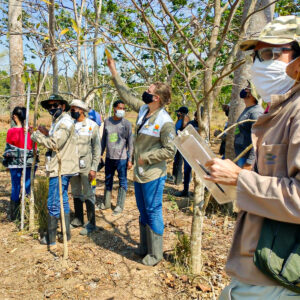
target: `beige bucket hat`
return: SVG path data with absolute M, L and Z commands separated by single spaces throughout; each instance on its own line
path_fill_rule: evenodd
M 75 106 L 80 108 L 87 112 L 89 111 L 89 109 L 86 103 L 81 100 L 77 99 L 73 99 L 70 105 L 71 106 Z

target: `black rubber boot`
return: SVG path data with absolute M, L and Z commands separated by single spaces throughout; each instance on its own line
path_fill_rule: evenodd
M 85 201 L 86 205 L 87 214 L 88 222 L 80 232 L 80 235 L 87 235 L 91 233 L 96 230 L 95 219 L 95 204 L 90 201 L 91 200 L 87 200 Z
M 144 225 L 141 223 L 139 223 L 140 235 L 140 243 L 138 248 L 134 250 L 134 253 L 139 256 L 142 257 L 144 257 L 147 253 L 147 238 L 146 225 Z
M 16 202 L 12 200 L 10 200 L 10 215 L 9 217 L 12 222 L 15 221 L 15 220 L 20 218 L 20 202 Z
M 40 241 L 40 244 L 47 245 L 51 246 L 56 244 L 57 226 L 58 222 L 58 218 L 54 217 L 55 216 L 48 215 L 48 225 L 47 223 L 48 228 L 47 235 L 43 237 Z
M 155 233 L 148 225 L 146 225 L 147 239 L 148 254 L 143 258 L 142 263 L 145 265 L 150 266 L 154 266 L 162 260 L 163 256 L 163 236 Z
M 174 194 L 176 197 L 189 197 L 189 192 L 185 190 L 181 191 L 179 191 Z
M 119 187 L 117 201 L 117 205 L 115 209 L 114 210 L 113 214 L 116 215 L 117 215 L 123 212 L 126 196 L 126 191 L 123 187 Z
M 111 208 L 111 194 L 112 192 L 105 189 L 104 196 L 104 203 L 101 203 L 100 208 L 102 210 L 108 209 Z
M 66 229 L 67 241 L 70 241 L 71 239 L 70 221 L 70 214 L 65 214 L 65 225 Z M 59 233 L 58 237 L 58 241 L 61 243 L 63 243 L 63 232 L 62 232 L 60 233 Z
M 71 227 L 74 228 L 83 226 L 84 221 L 83 220 L 83 203 L 80 198 L 74 198 L 74 206 L 75 214 L 74 218 L 71 223 Z

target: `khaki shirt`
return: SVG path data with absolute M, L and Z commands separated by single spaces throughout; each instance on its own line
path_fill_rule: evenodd
M 117 76 L 113 77 L 113 81 L 119 94 L 121 99 L 139 113 L 136 124 L 136 128 L 134 146 L 134 179 L 136 182 L 143 183 L 149 182 L 164 176 L 167 174 L 167 160 L 171 159 L 175 156 L 176 149 L 173 141 L 175 137 L 175 128 L 171 118 L 164 108 L 159 109 L 151 116 L 137 133 L 137 130 L 142 122 L 143 117 L 147 114 L 148 106 L 142 101 L 132 95 L 129 89 L 122 81 L 118 74 Z M 141 166 L 138 165 L 138 159 L 141 158 L 145 163 Z
M 98 166 L 100 158 L 101 150 L 99 131 L 99 126 L 93 121 L 85 117 L 85 120 L 81 122 L 75 122 L 75 131 L 77 139 L 77 144 L 79 155 L 79 163 L 80 173 L 85 173 L 91 171 L 97 171 Z
M 48 170 L 50 177 L 58 177 L 58 162 L 56 152 L 58 150 L 62 161 L 61 172 L 62 175 L 70 175 L 75 174 L 79 172 L 79 162 L 78 151 L 76 143 L 76 136 L 74 132 L 74 123 L 72 119 L 68 113 L 63 112 L 58 118 L 53 121 L 51 127 L 49 131 L 49 136 L 44 136 L 41 132 L 37 130 L 31 135 L 31 139 L 36 142 L 43 145 L 50 150 L 52 150 L 50 161 L 48 164 Z
M 237 186 L 237 206 L 241 210 L 238 216 L 234 237 L 226 268 L 227 273 L 245 283 L 255 285 L 279 285 L 263 274 L 253 263 L 253 256 L 256 249 L 264 218 L 274 219 L 279 221 L 300 224 L 300 83 L 284 95 L 273 95 L 268 113 L 260 116 L 252 128 L 252 138 L 256 159 L 256 163 L 258 172 L 243 170 L 239 174 Z

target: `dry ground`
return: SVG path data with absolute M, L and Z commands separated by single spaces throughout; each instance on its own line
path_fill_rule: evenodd
M 175 190 L 182 188 L 167 184 L 164 194 L 163 210 L 165 223 L 164 248 L 166 259 L 154 267 L 147 267 L 141 264 L 141 260 L 133 254 L 132 248 L 137 246 L 139 237 L 138 220 L 138 211 L 135 204 L 132 175 L 129 171 L 129 189 L 124 211 L 121 216 L 113 216 L 111 210 L 96 212 L 98 230 L 89 237 L 79 236 L 80 229 L 72 230 L 72 242 L 69 246 L 69 258 L 65 264 L 62 260 L 62 245 L 54 252 L 50 252 L 40 245 L 35 235 L 31 235 L 26 232 L 21 233 L 15 224 L 8 222 L 7 217 L 9 203 L 10 183 L 9 173 L 2 171 L 0 177 L 0 299 L 112 299 L 213 299 L 219 295 L 220 291 L 229 280 L 223 269 L 230 244 L 234 223 L 233 219 L 224 223 L 224 217 L 217 215 L 211 215 L 205 219 L 203 238 L 203 254 L 204 266 L 201 276 L 194 277 L 176 268 L 169 258 L 177 241 L 177 233 L 190 233 L 192 215 L 190 207 L 192 199 L 171 197 Z M 96 195 L 99 202 L 103 197 L 104 176 L 103 171 L 98 173 Z M 117 191 L 117 183 L 115 181 L 113 195 L 113 207 L 116 201 Z M 38 170 L 38 175 L 43 175 L 43 166 Z M 2 129 L 6 127 L 2 122 Z M 72 207 L 72 197 L 70 201 Z

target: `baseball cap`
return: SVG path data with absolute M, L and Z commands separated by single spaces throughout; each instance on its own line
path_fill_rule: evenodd
M 300 44 L 300 17 L 289 15 L 291 16 L 281 16 L 268 23 L 261 32 L 257 39 L 251 39 L 244 41 L 240 44 L 240 49 L 243 51 L 251 50 L 254 49 L 258 42 L 263 42 L 275 45 L 282 45 L 296 41 Z
M 188 114 L 189 111 L 188 108 L 189 107 L 183 106 L 181 107 L 177 110 L 174 112 L 179 112 L 184 114 Z

